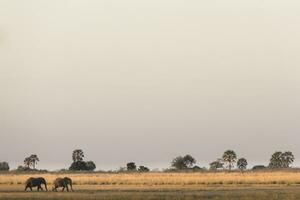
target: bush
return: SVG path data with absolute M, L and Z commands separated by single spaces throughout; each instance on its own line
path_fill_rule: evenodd
M 94 171 L 96 168 L 96 166 L 94 162 L 92 161 L 88 161 L 87 163 L 86 161 L 86 166 L 87 170 L 92 171 Z
M 28 167 L 25 167 L 21 165 L 19 166 L 18 166 L 16 171 L 31 171 L 33 170 Z
M 81 171 L 88 170 L 86 163 L 87 162 L 81 161 L 75 161 L 77 162 L 73 162 L 69 168 L 69 170 L 77 171 Z
M 47 173 L 48 171 L 49 170 L 43 169 L 38 169 L 40 170 L 36 169 L 32 169 L 28 167 L 25 167 L 20 165 L 20 167 L 19 165 L 15 171 L 20 172 L 34 172 Z
M 149 172 L 150 171 L 148 167 L 143 166 L 139 166 L 138 171 L 141 172 Z

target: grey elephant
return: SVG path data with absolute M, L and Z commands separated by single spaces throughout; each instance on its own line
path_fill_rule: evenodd
M 38 192 L 39 190 L 43 190 L 44 189 L 40 186 L 43 184 L 44 185 L 46 190 L 47 190 L 47 185 L 46 181 L 43 177 L 39 177 L 35 178 L 34 177 L 30 177 L 29 180 L 28 178 L 25 184 L 25 192 L 29 187 L 32 192 L 32 187 L 37 187 Z
M 53 191 L 57 191 L 57 188 L 62 187 L 62 192 L 63 192 L 65 188 L 66 188 L 69 193 L 69 190 L 68 185 L 70 185 L 71 190 L 74 191 L 72 187 L 72 181 L 69 177 L 65 177 L 63 178 L 58 178 L 54 180 L 53 187 Z

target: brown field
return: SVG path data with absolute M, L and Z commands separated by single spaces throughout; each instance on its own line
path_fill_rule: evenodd
M 125 199 L 204 199 L 262 199 L 300 199 L 300 172 L 296 171 L 267 171 L 263 172 L 219 172 L 185 173 L 110 173 L 61 173 L 29 174 L 18 174 L 14 173 L 0 174 L 0 199 Z M 49 191 L 52 187 L 51 184 L 56 177 L 62 177 L 67 176 L 73 178 L 75 192 L 66 193 L 58 192 L 24 192 L 24 183 L 27 178 L 32 176 L 34 177 L 41 176 L 47 179 Z

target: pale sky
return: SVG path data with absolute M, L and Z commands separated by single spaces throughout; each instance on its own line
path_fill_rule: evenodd
M 94 160 L 98 169 L 115 169 L 131 161 L 154 168 L 167 168 L 172 158 L 189 153 L 195 157 L 199 166 L 206 166 L 228 149 L 234 149 L 240 157 L 246 157 L 250 164 L 267 164 L 271 154 L 277 150 L 291 150 L 297 159 L 300 155 L 299 141 L 300 137 L 300 2 L 295 0 L 155 0 L 97 0 L 0 0 L 0 161 L 8 161 L 13 168 L 22 163 L 25 157 L 33 153 L 38 155 L 41 160 L 37 167 L 53 169 L 66 168 L 71 164 L 71 152 L 77 148 L 83 148 L 87 160 Z

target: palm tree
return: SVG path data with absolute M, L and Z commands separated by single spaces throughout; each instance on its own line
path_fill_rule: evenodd
M 236 161 L 237 157 L 236 153 L 232 150 L 229 150 L 225 151 L 222 158 L 224 159 L 222 160 L 228 164 L 228 169 L 231 170 L 234 165 L 234 164 Z

